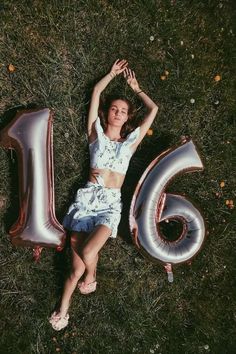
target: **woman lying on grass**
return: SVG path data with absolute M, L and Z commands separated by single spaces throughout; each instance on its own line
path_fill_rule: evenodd
M 117 228 L 120 221 L 122 207 L 120 190 L 125 178 L 130 159 L 151 125 L 158 111 L 158 106 L 140 88 L 134 72 L 129 69 L 127 60 L 116 60 L 109 73 L 96 84 L 93 90 L 88 119 L 88 132 L 90 156 L 90 171 L 89 180 L 85 187 L 78 190 L 76 195 L 75 202 L 71 205 L 63 222 L 64 227 L 72 232 L 71 237 L 72 260 L 73 264 L 70 275 L 65 283 L 59 309 L 52 314 L 49 321 L 54 329 L 59 331 L 67 326 L 69 317 L 68 311 L 72 294 L 77 286 L 81 294 L 88 294 L 95 291 L 97 286 L 96 275 L 96 269 L 99 252 L 109 237 L 116 238 Z M 133 116 L 134 109 L 132 103 L 124 97 L 113 97 L 106 102 L 99 119 L 98 114 L 101 93 L 115 76 L 123 73 L 128 84 L 135 93 L 139 95 L 146 107 L 148 112 L 141 125 L 129 133 L 129 124 Z

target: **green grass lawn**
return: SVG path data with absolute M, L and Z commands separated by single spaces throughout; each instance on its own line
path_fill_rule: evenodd
M 1 279 L 0 353 L 63 353 L 67 354 L 108 353 L 170 354 L 181 353 L 234 353 L 236 349 L 236 286 L 235 282 L 236 210 L 226 205 L 226 200 L 236 201 L 235 155 L 236 150 L 235 85 L 235 21 L 236 11 L 234 1 L 226 0 L 145 0 L 128 1 L 88 0 L 47 0 L 21 1 L 3 0 L 0 4 L 0 86 L 1 90 L 0 111 L 0 129 L 20 108 L 47 107 L 54 110 L 54 157 L 56 214 L 60 222 L 77 189 L 85 183 L 88 175 L 89 161 L 86 139 L 86 119 L 93 85 L 106 73 L 117 58 L 126 58 L 134 70 L 142 88 L 159 104 L 160 110 L 152 127 L 154 135 L 146 137 L 131 161 L 123 189 L 124 213 L 117 240 L 109 240 L 101 253 L 98 269 L 98 291 L 90 296 L 74 295 L 69 326 L 60 333 L 54 332 L 47 322 L 47 318 L 58 300 L 70 262 L 69 248 L 58 254 L 52 249 L 43 250 L 40 263 L 32 262 L 32 249 L 13 247 L 6 232 L 18 216 L 18 181 L 16 155 L 0 148 L 0 200 L 1 234 L 0 249 Z M 179 143 L 182 135 L 190 135 L 198 148 L 205 167 L 204 171 L 180 175 L 168 187 L 168 191 L 185 195 L 197 204 L 206 221 L 208 232 L 204 246 L 191 265 L 184 264 L 174 267 L 174 283 L 170 284 L 162 266 L 142 257 L 132 243 L 127 220 L 130 200 L 138 179 L 151 161 L 164 150 Z M 118 91 L 128 96 L 137 106 L 141 118 L 144 111 L 141 103 L 133 94 L 122 77 L 117 77 L 107 89 L 106 93 Z M 9 73 L 10 63 L 16 69 Z M 219 187 L 223 180 L 226 186 Z M 217 74 L 220 80 L 214 80 Z

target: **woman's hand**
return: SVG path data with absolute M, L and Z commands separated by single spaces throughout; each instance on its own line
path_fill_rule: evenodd
M 124 73 L 124 77 L 126 80 L 128 84 L 133 90 L 133 91 L 137 93 L 138 92 L 140 91 L 140 88 L 137 80 L 135 76 L 135 72 L 130 69 L 126 68 L 125 67 Z
M 111 69 L 110 73 L 114 78 L 117 74 L 118 75 L 123 72 L 126 68 L 128 64 L 127 60 L 124 59 L 122 60 L 117 59 L 113 65 Z

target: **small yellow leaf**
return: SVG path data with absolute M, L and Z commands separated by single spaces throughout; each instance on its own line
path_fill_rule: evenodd
M 219 81 L 221 80 L 221 76 L 218 74 L 214 77 L 214 81 L 218 82 Z
M 8 67 L 8 71 L 10 72 L 14 72 L 16 69 L 13 64 L 9 64 Z
M 147 133 L 145 133 L 149 136 L 153 135 L 153 130 L 152 129 L 148 129 Z
M 165 70 L 164 74 L 167 76 L 169 75 L 169 71 Z
M 167 77 L 165 75 L 161 75 L 160 79 L 163 81 L 166 80 Z
M 227 205 L 229 205 L 229 200 L 226 200 L 225 203 Z
M 220 181 L 220 186 L 222 189 L 225 185 L 225 182 L 223 181 L 221 183 Z

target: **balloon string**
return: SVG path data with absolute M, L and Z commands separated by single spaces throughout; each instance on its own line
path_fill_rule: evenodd
M 173 274 L 172 267 L 171 263 L 166 263 L 166 265 L 164 267 L 167 273 L 168 281 L 168 282 L 172 283 L 174 280 Z
M 13 162 L 14 164 L 15 160 L 13 156 L 13 148 L 10 148 L 10 157 L 12 162 Z
M 39 262 L 41 255 L 41 253 L 43 249 L 43 247 L 39 246 L 35 246 L 33 249 L 33 258 L 35 262 Z

